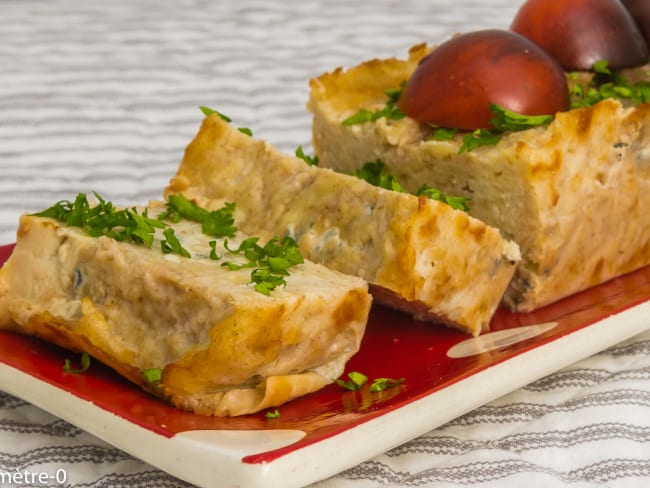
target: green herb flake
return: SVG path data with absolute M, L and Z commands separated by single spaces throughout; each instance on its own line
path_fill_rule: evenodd
M 434 200 L 437 200 L 447 204 L 456 210 L 469 211 L 469 198 L 460 196 L 449 196 L 437 189 L 424 184 L 420 187 L 416 193 L 417 196 L 422 195 Z
M 363 167 L 355 172 L 353 175 L 375 186 L 386 189 L 405 193 L 405 191 L 394 176 L 385 173 L 385 164 L 380 160 L 375 160 L 377 161 L 365 163 Z
M 279 419 L 281 415 L 277 408 L 273 411 L 267 411 L 265 414 L 265 418 L 268 419 Z
M 361 108 L 355 113 L 342 121 L 342 125 L 345 126 L 355 125 L 363 123 L 370 122 L 377 120 L 380 117 L 376 117 L 376 112 L 373 112 L 365 108 Z
M 392 388 L 401 384 L 404 382 L 404 378 L 397 379 L 387 378 L 375 378 L 369 388 L 369 392 L 380 392 L 390 388 Z
M 181 244 L 172 227 L 167 227 L 163 232 L 165 239 L 161 240 L 161 249 L 163 253 L 168 254 L 173 253 L 184 257 L 191 258 L 191 255 Z
M 491 123 L 495 130 L 504 132 L 507 131 L 519 131 L 541 126 L 546 126 L 551 123 L 553 119 L 553 115 L 527 115 L 521 114 L 508 110 L 497 104 L 492 104 L 488 107 L 495 116 L 491 119 Z
M 159 217 L 162 219 L 168 219 L 177 222 L 181 217 L 202 224 L 202 232 L 208 236 L 221 237 L 230 237 L 234 236 L 237 230 L 234 224 L 234 218 L 235 204 L 230 202 L 225 203 L 222 208 L 212 211 L 207 210 L 197 205 L 181 194 L 170 195 L 167 200 L 167 211 Z
M 141 215 L 136 208 L 116 210 L 112 204 L 106 201 L 96 193 L 94 194 L 99 203 L 91 207 L 85 193 L 79 193 L 73 202 L 67 201 L 62 201 L 43 211 L 31 215 L 40 217 L 53 218 L 73 227 L 80 227 L 87 234 L 93 237 L 104 235 L 123 242 L 130 242 L 151 247 L 154 239 L 154 228 L 164 227 L 159 221 L 148 217 L 145 210 Z
M 312 166 L 317 166 L 319 162 L 319 160 L 318 156 L 313 156 L 313 157 L 306 155 L 302 147 L 303 146 L 298 146 L 298 147 L 295 152 L 296 157 L 297 157 L 303 160 L 307 165 Z
M 162 374 L 163 370 L 160 368 L 150 368 L 143 371 L 143 376 L 146 383 L 153 386 L 157 386 L 162 380 Z
M 644 104 L 650 102 L 650 80 L 642 80 L 632 83 L 622 75 L 614 72 L 608 67 L 608 63 L 604 60 L 595 62 L 592 68 L 594 75 L 590 82 L 587 85 L 577 84 L 573 86 L 570 92 L 571 98 L 571 108 L 589 107 L 605 99 L 610 98 L 629 101 L 634 105 Z
M 404 113 L 398 108 L 397 103 L 401 95 L 406 82 L 402 82 L 398 88 L 384 90 L 388 99 L 386 103 L 382 108 L 372 111 L 366 108 L 362 108 L 342 121 L 342 125 L 347 126 L 370 122 L 374 122 L 382 118 L 389 120 L 399 120 L 405 117 Z
M 229 249 L 227 238 L 235 235 L 237 230 L 234 224 L 235 203 L 227 202 L 219 209 L 211 211 L 197 205 L 182 195 L 172 195 L 167 199 L 165 211 L 155 219 L 148 216 L 146 210 L 139 214 L 136 208 L 116 210 L 113 205 L 95 194 L 99 203 L 91 207 L 85 194 L 80 193 L 73 202 L 65 200 L 59 202 L 47 209 L 32 215 L 61 221 L 68 225 L 80 226 L 87 234 L 94 237 L 105 235 L 116 240 L 130 242 L 148 247 L 152 246 L 156 229 L 162 229 L 163 238 L 160 242 L 161 251 L 166 254 L 173 253 L 191 259 L 191 253 L 183 247 L 173 228 L 163 221 L 178 222 L 185 219 L 200 223 L 204 234 L 209 236 L 224 238 L 224 246 L 229 253 L 242 255 L 246 260 L 242 265 L 224 261 L 221 265 L 231 270 L 238 270 L 245 267 L 252 268 L 251 281 L 256 291 L 268 295 L 279 286 L 287 284 L 284 277 L 289 276 L 289 267 L 305 262 L 293 238 L 272 239 L 263 246 L 258 244 L 259 238 L 251 237 L 244 240 L 237 249 Z M 213 260 L 222 260 L 216 251 L 217 241 L 212 239 L 208 244 L 210 248 L 209 257 Z
M 353 175 L 375 186 L 386 189 L 403 193 L 407 192 L 394 176 L 386 174 L 385 169 L 385 164 L 380 160 L 375 160 L 377 161 L 365 163 L 362 168 L 356 171 Z M 458 210 L 469 211 L 469 198 L 460 196 L 448 196 L 441 191 L 425 184 L 420 187 L 416 193 L 417 196 L 425 196 L 431 199 L 440 201 Z
M 228 116 L 214 109 L 204 106 L 200 106 L 199 108 L 206 117 L 210 115 L 214 114 L 218 116 L 226 122 L 231 123 L 232 119 Z M 253 135 L 252 129 L 245 127 L 241 127 L 237 129 L 240 132 L 249 136 Z
M 234 225 L 234 219 L 235 203 L 227 202 L 222 208 L 209 212 L 208 216 L 202 223 L 202 230 L 206 235 L 218 237 L 231 237 L 235 235 L 237 229 Z
M 85 372 L 89 369 L 91 361 L 89 356 L 86 352 L 82 352 L 80 359 L 80 368 L 74 368 L 70 359 L 65 359 L 63 369 L 66 373 L 75 374 L 80 374 Z
M 280 241 L 276 238 L 272 238 L 263 247 L 258 244 L 259 239 L 255 237 L 248 238 L 241 242 L 237 248 L 230 248 L 227 239 L 223 245 L 231 254 L 243 256 L 246 260 L 242 265 L 227 261 L 221 264 L 231 270 L 238 270 L 244 268 L 254 268 L 251 274 L 251 281 L 254 285 L 255 290 L 265 295 L 270 295 L 271 291 L 282 285 L 286 284 L 285 276 L 289 275 L 288 269 L 295 265 L 303 263 L 304 259 L 295 240 L 286 236 Z
M 206 117 L 210 115 L 214 114 L 218 115 L 221 119 L 229 123 L 232 122 L 232 119 L 226 115 L 214 109 L 204 106 L 200 106 L 199 108 Z
M 453 140 L 458 132 L 457 129 L 452 128 L 440 127 L 435 127 L 433 133 L 429 138 L 434 140 L 439 141 Z
M 217 242 L 216 240 L 210 240 L 209 243 L 210 251 L 209 255 L 210 259 L 215 260 L 220 260 L 221 258 L 222 257 L 217 254 L 216 248 Z
M 366 384 L 368 380 L 367 376 L 361 373 L 353 371 L 347 374 L 348 380 L 337 379 L 335 380 L 336 384 L 343 388 L 348 390 L 353 391 L 359 390 L 362 386 Z
M 461 154 L 465 152 L 469 152 L 481 146 L 490 145 L 495 145 L 500 141 L 502 137 L 501 133 L 487 129 L 478 129 L 463 136 L 463 141 L 458 153 Z

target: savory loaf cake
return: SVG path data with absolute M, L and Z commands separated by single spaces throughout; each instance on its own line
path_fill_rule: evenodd
M 235 251 L 248 241 L 238 234 L 226 240 L 204 235 L 199 224 L 185 220 L 167 225 L 164 237 L 158 231 L 150 247 L 117 240 L 105 235 L 94 237 L 78 227 L 68 226 L 51 218 L 29 215 L 21 217 L 15 250 L 0 272 L 0 328 L 31 334 L 73 350 L 84 351 L 108 365 L 128 379 L 183 409 L 206 415 L 231 416 L 252 413 L 315 391 L 339 377 L 347 360 L 358 350 L 372 302 L 364 280 L 339 273 L 308 261 L 292 266 L 284 278 L 285 284 L 260 292 L 251 283 L 251 270 Z M 160 209 L 152 208 L 141 219 L 153 218 Z
M 440 201 L 379 188 L 356 177 L 309 165 L 299 158 L 283 154 L 266 142 L 252 138 L 233 127 L 215 113 L 206 117 L 196 137 L 187 148 L 177 173 L 166 190 L 166 196 L 180 193 L 203 207 L 216 208 L 230 201 L 236 202 L 236 220 L 243 232 L 264 232 L 270 235 L 287 235 L 295 239 L 305 257 L 339 271 L 361 277 L 371 283 L 371 291 L 377 301 L 408 312 L 419 319 L 440 321 L 476 335 L 486 329 L 519 260 L 519 251 L 515 244 L 502 238 L 499 231 Z
M 382 119 L 348 126 L 342 122 L 361 109 L 372 111 L 386 106 L 386 90 L 394 90 L 407 80 L 431 48 L 421 45 L 411 49 L 408 59 L 371 60 L 347 70 L 337 69 L 312 80 L 308 107 L 313 115 L 313 146 L 321 165 L 346 173 L 354 172 L 366 162 L 380 159 L 407 190 L 413 191 L 425 182 L 445 192 L 470 197 L 470 215 L 501 230 L 504 236 L 518 243 L 522 253 L 522 261 L 504 297 L 505 304 L 516 311 L 529 311 L 650 263 L 650 107 L 646 105 L 625 108 L 617 99 L 606 99 L 592 106 L 558 113 L 550 125 L 516 132 L 506 132 L 497 144 L 480 146 L 468 151 L 460 151 L 464 139 L 460 133 L 448 140 L 434 140 L 432 128 L 408 118 Z

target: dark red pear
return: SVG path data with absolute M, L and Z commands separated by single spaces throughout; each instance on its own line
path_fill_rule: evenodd
M 467 130 L 489 127 L 493 114 L 489 109 L 490 104 L 498 104 L 511 111 L 527 115 L 554 114 L 568 109 L 570 101 L 566 78 L 560 66 L 545 52 L 531 41 L 515 33 L 505 30 L 483 30 L 457 36 L 440 45 L 422 59 L 413 74 L 407 82 L 398 103 L 399 108 L 408 116 L 420 122 Z
M 646 63 L 649 57 L 648 46 L 632 16 L 619 0 L 527 0 L 520 8 L 511 25 L 510 29 L 532 40 L 554 57 L 565 70 L 590 70 L 597 61 L 606 60 L 612 69 L 618 69 L 639 66 Z

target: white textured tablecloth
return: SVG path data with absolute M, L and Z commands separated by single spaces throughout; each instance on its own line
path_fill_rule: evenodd
M 308 92 L 307 80 L 337 66 L 349 67 L 371 57 L 404 56 L 409 46 L 421 42 L 441 42 L 454 32 L 493 27 L 507 27 L 520 2 L 515 0 L 384 0 L 362 1 L 323 0 L 209 1 L 84 1 L 0 0 L 0 244 L 12 243 L 20 212 L 42 209 L 60 199 L 95 190 L 119 204 L 143 203 L 159 196 L 202 119 L 198 105 L 215 107 L 283 150 L 293 152 L 298 145 L 310 148 L 310 118 L 305 109 Z M 461 486 L 483 487 L 560 486 L 582 487 L 593 486 L 631 487 L 650 486 L 650 333 L 645 333 L 482 407 L 416 439 L 318 484 L 322 488 L 354 487 Z M 0 391 L 0 472 L 67 470 L 67 487 L 181 487 L 187 484 L 137 460 L 73 426 Z

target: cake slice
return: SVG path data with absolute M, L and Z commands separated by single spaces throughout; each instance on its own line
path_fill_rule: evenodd
M 308 261 L 292 266 L 282 285 L 259 292 L 251 282 L 251 267 L 237 268 L 244 258 L 227 250 L 237 250 L 246 237 L 238 234 L 227 241 L 204 235 L 200 224 L 184 220 L 168 225 L 177 241 L 157 230 L 151 247 L 120 241 L 105 235 L 94 238 L 78 227 L 68 226 L 51 218 L 28 215 L 21 217 L 16 246 L 11 256 L 0 270 L 0 328 L 31 334 L 70 349 L 85 352 L 103 362 L 133 382 L 182 409 L 205 415 L 232 416 L 256 412 L 317 390 L 341 376 L 346 361 L 357 351 L 366 326 L 371 300 L 364 280 L 339 273 Z M 153 217 L 162 210 L 154 206 L 146 215 Z
M 206 116 L 196 137 L 187 148 L 177 173 L 166 190 L 166 196 L 180 193 L 205 208 L 217 208 L 228 202 L 236 202 L 236 223 L 243 231 L 293 237 L 305 257 L 335 270 L 360 277 L 368 281 L 376 301 L 408 312 L 418 319 L 438 321 L 476 335 L 487 328 L 519 261 L 518 246 L 502 237 L 499 231 L 440 201 L 379 188 L 356 177 L 308 165 L 302 159 L 281 153 L 266 142 L 255 139 L 238 131 L 216 114 Z
M 406 117 L 399 120 L 379 120 L 344 126 L 343 121 L 361 109 L 373 111 L 386 106 L 386 90 L 396 90 L 412 73 L 431 47 L 422 45 L 412 48 L 407 59 L 370 60 L 348 70 L 338 69 L 311 80 L 311 92 L 308 106 L 313 115 L 313 145 L 321 165 L 345 173 L 354 172 L 368 161 L 381 160 L 387 169 L 409 192 L 426 183 L 450 194 L 468 196 L 471 200 L 470 215 L 501 230 L 503 235 L 519 244 L 523 258 L 503 300 L 513 310 L 530 311 L 559 299 L 650 263 L 650 152 L 647 148 L 650 141 L 650 106 L 625 107 L 617 100 L 607 99 L 593 106 L 559 113 L 549 126 L 504 134 L 500 142 L 460 153 L 462 134 L 445 141 L 432 139 L 432 128 Z M 639 76 L 637 71 L 626 73 L 632 79 Z

